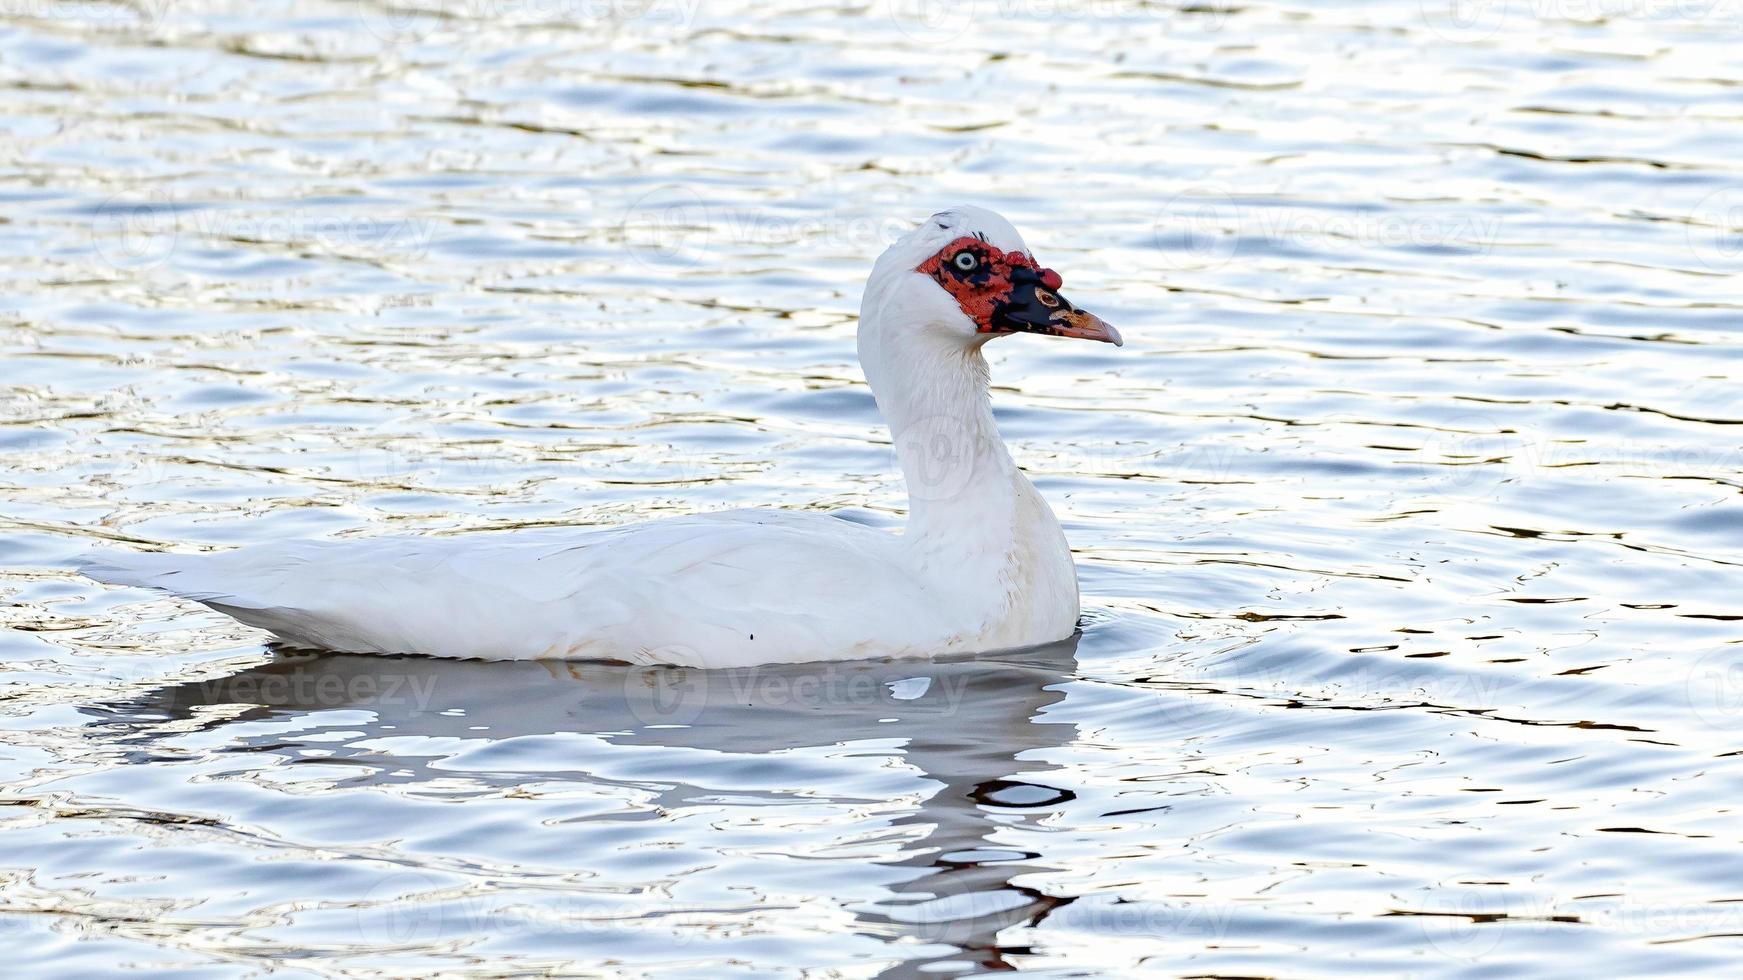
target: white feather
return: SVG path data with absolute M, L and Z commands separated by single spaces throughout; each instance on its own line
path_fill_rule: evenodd
M 97 581 L 156 589 L 198 601 L 296 646 L 351 652 L 507 659 L 590 658 L 709 667 L 989 651 L 1061 640 L 1074 632 L 1080 604 L 1070 551 L 1050 509 L 1011 460 L 992 422 L 981 336 L 947 293 L 913 267 L 957 236 L 979 233 L 1003 250 L 1025 249 L 1014 229 L 991 212 L 962 207 L 935 217 L 885 252 L 868 285 L 860 326 L 860 358 L 893 436 L 910 491 L 910 525 L 901 536 L 811 512 L 737 511 L 612 528 L 317 541 L 259 545 L 208 555 L 99 552 L 80 569 Z

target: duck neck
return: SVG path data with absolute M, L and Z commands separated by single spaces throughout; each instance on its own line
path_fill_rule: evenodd
M 877 332 L 861 333 L 861 359 L 879 407 L 889 427 L 908 491 L 910 515 L 902 540 L 914 575 L 939 597 L 941 607 L 962 615 L 963 636 L 977 649 L 1022 645 L 1066 637 L 1075 627 L 1080 612 L 1074 562 L 1067 541 L 1049 506 L 1016 466 L 998 432 L 990 406 L 988 367 L 977 345 L 966 347 L 947 338 L 928 339 L 925 331 L 910 331 L 899 347 L 885 345 Z
M 936 553 L 941 561 L 958 552 L 1008 552 L 1017 531 L 1014 518 L 1024 493 L 1034 494 L 1001 439 L 990 407 L 988 367 L 979 348 L 913 338 L 917 346 L 904 349 L 902 362 L 874 381 L 874 394 L 890 430 L 909 498 L 909 522 L 905 536 L 911 547 Z

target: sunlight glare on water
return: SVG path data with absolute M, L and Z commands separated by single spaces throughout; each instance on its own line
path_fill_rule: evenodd
M 1615 974 L 1734 970 L 1743 936 L 1743 399 L 1737 275 L 1743 264 L 1743 10 L 1730 2 L 1037 3 L 422 0 L 406 3 L 0 1 L 0 946 L 20 975 L 393 975 L 943 975 L 1011 969 L 1116 975 Z M 930 211 L 964 201 L 999 209 L 1126 348 L 1017 337 L 991 346 L 999 424 L 1077 548 L 1086 619 L 1077 642 L 973 662 L 844 663 L 726 672 L 282 654 L 203 607 L 84 581 L 71 567 L 94 544 L 208 550 L 274 539 L 602 524 L 740 506 L 816 508 L 897 527 L 904 501 L 887 437 L 853 358 L 858 291 L 877 252 Z

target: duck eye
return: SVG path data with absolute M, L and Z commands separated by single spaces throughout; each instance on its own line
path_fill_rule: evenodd
M 1037 289 L 1034 294 L 1037 300 L 1044 306 L 1051 309 L 1060 307 L 1060 300 L 1056 295 L 1045 289 Z
M 958 252 L 953 261 L 955 267 L 964 272 L 971 272 L 979 266 L 979 258 L 975 253 L 968 251 Z

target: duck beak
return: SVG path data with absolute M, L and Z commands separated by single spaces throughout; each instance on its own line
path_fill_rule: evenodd
M 1050 332 L 1058 336 L 1086 339 L 1110 343 L 1118 347 L 1123 345 L 1123 339 L 1117 329 L 1094 314 L 1077 308 L 1061 297 L 1062 308 L 1053 314 L 1053 328 Z
M 1048 278 L 1021 270 L 1014 280 L 1009 298 L 993 311 L 992 319 L 993 331 L 999 333 L 1025 332 L 1100 341 L 1123 347 L 1123 340 L 1117 329 L 1093 314 L 1078 308 L 1056 290 L 1057 276 L 1042 270 Z

